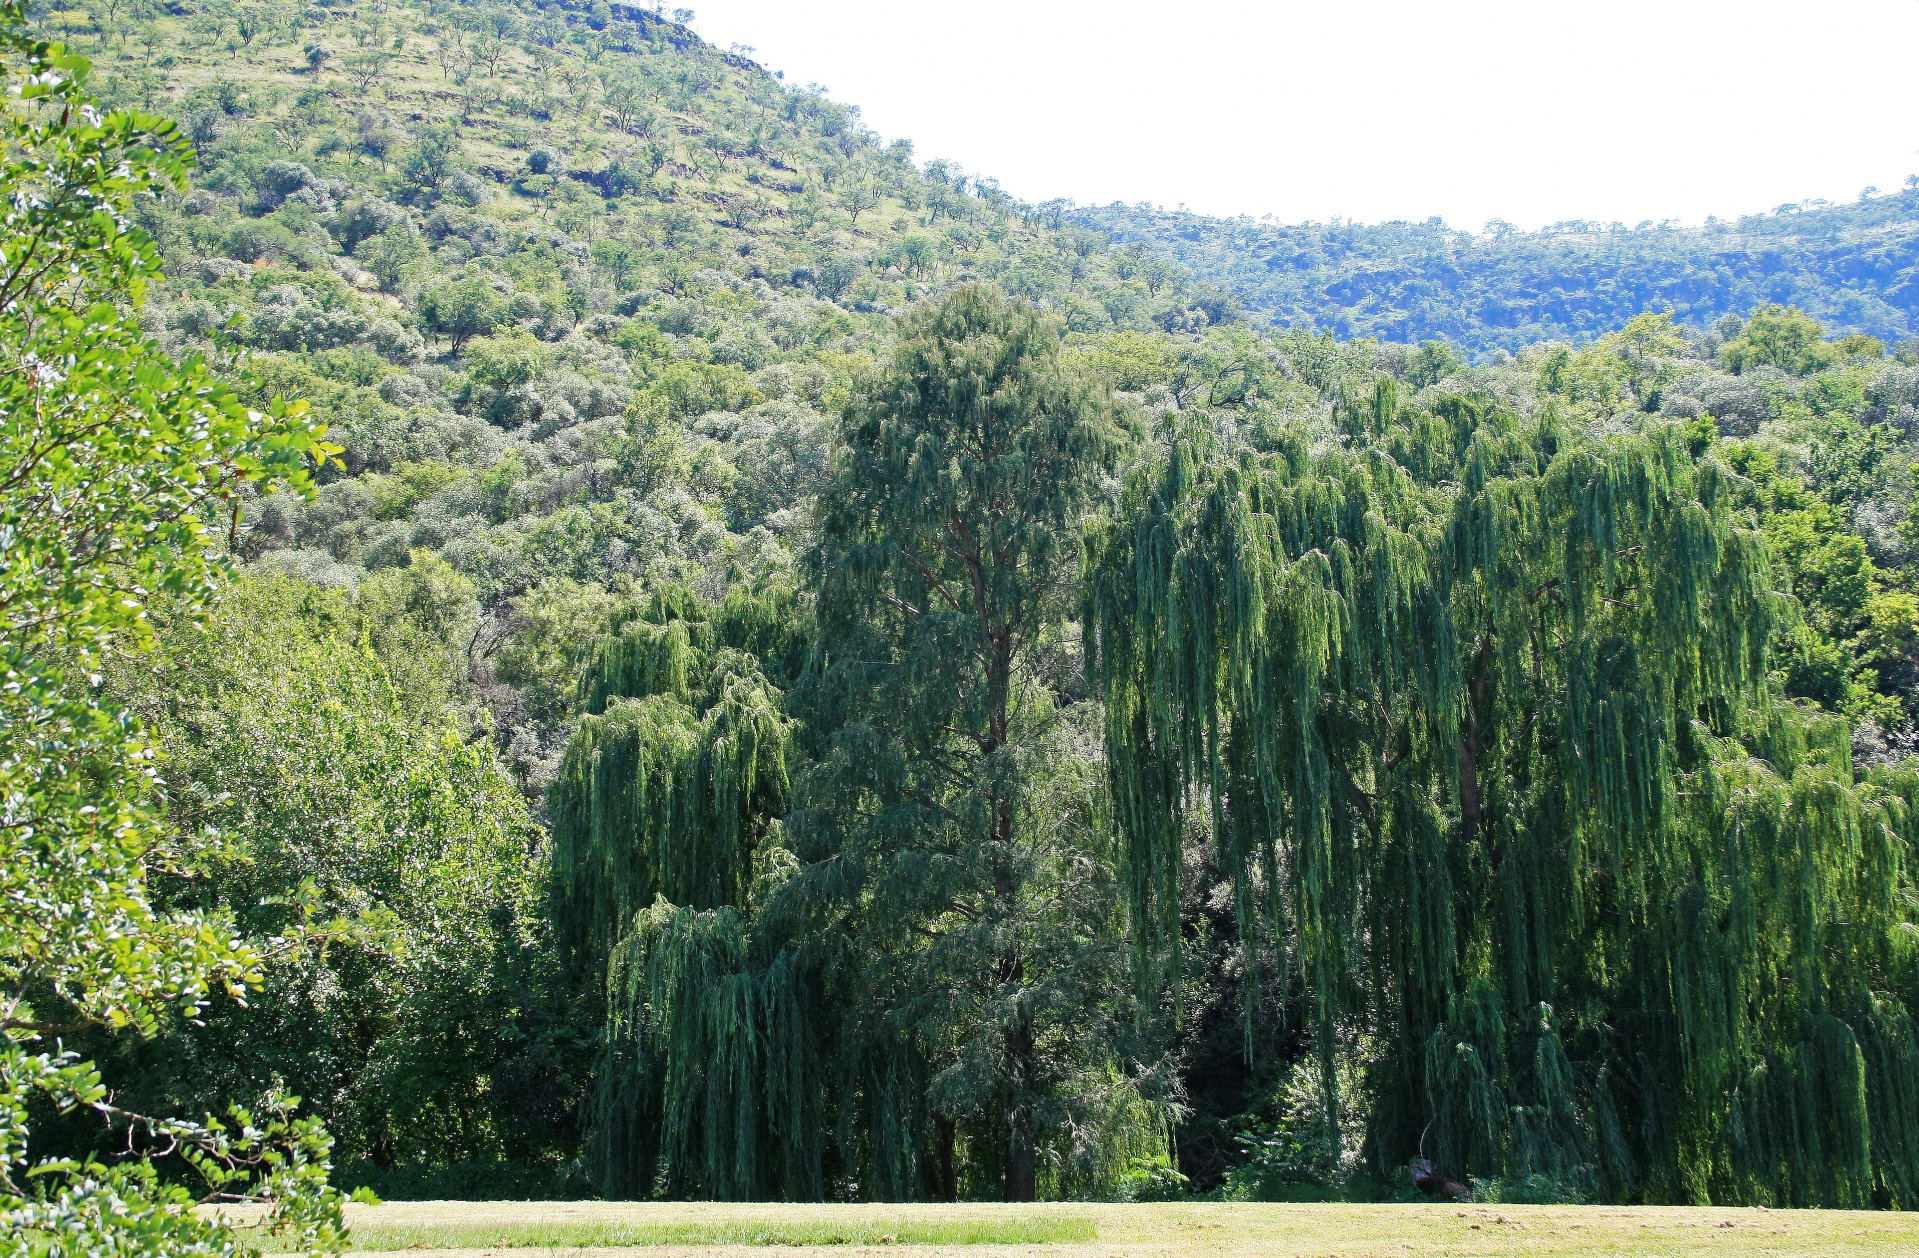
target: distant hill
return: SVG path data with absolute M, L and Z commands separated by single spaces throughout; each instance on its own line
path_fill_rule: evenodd
M 1836 331 L 1863 332 L 1891 342 L 1919 333 L 1919 183 L 1898 192 L 1843 206 L 1811 204 L 1694 228 L 1565 223 L 1537 232 L 1496 231 L 1478 235 L 1449 229 L 1436 219 L 1423 223 L 1285 225 L 1120 205 L 1077 209 L 1080 220 L 1113 233 L 1116 243 L 1147 242 L 1172 256 L 1195 275 L 1234 293 L 1254 321 L 1408 342 L 1444 337 L 1476 353 L 1552 339 L 1581 342 L 1618 328 L 1642 310 L 1669 310 L 1683 323 L 1699 325 L 1773 301 L 1799 305 Z

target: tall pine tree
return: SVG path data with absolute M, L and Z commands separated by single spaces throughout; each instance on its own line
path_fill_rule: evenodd
M 871 381 L 846 413 L 832 484 L 820 503 L 821 541 L 811 563 L 819 588 L 820 667 L 808 696 L 823 739 L 820 761 L 805 778 L 791 832 L 807 867 L 795 889 L 816 896 L 816 913 L 841 917 L 860 937 L 859 984 L 877 995 L 872 1043 L 891 1071 L 905 1063 L 929 1096 L 938 1192 L 956 1190 L 955 1143 L 960 1123 L 1003 1146 L 974 1159 L 1000 1168 L 1008 1200 L 1033 1199 L 1042 1129 L 1059 1111 L 1058 1087 L 1101 1042 L 1086 973 L 1100 971 L 1118 922 L 1087 895 L 1060 900 L 1063 885 L 1091 875 L 1061 851 L 1059 819 L 1031 815 L 1041 740 L 1057 698 L 1033 673 L 1040 647 L 1070 615 L 1079 524 L 1120 444 L 1110 402 L 1063 369 L 1055 324 L 982 286 L 966 286 L 910 318 L 889 368 Z M 1065 1018 L 1087 1017 L 1068 1041 Z
M 1137 1021 L 1125 996 L 1123 926 L 1103 786 L 1089 747 L 1098 736 L 1070 650 L 1080 524 L 1120 446 L 1111 402 L 1064 369 L 1056 325 L 984 288 L 966 287 L 908 317 L 895 356 L 864 385 L 843 419 L 811 566 L 814 604 L 736 593 L 715 608 L 669 588 L 583 653 L 579 700 L 586 713 L 551 791 L 554 912 L 584 991 L 604 1004 L 604 1045 L 591 1124 L 602 1191 L 617 1196 L 952 1198 L 994 1182 L 1009 1199 L 1103 1189 L 1166 1159 L 1167 1123 L 1125 1068 Z M 813 644 L 798 678 L 795 621 L 811 625 Z

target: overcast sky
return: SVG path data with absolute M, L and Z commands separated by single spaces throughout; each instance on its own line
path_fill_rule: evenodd
M 822 83 L 885 138 L 911 138 L 920 158 L 947 157 L 1031 202 L 1065 195 L 1086 204 L 1119 200 L 1282 219 L 1444 220 L 1474 231 L 1495 217 L 1529 228 L 1566 219 L 1703 221 L 1815 198 L 1849 202 L 1870 184 L 1890 191 L 1919 169 L 1919 0 L 1610 0 L 1602 5 L 1529 0 L 1197 0 L 1153 5 L 1122 0 L 683 0 L 695 9 L 694 28 L 711 43 L 751 45 L 754 58 L 795 84 Z

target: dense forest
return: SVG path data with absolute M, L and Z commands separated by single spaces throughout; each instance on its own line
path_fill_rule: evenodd
M 1763 215 L 1709 221 L 1702 227 L 1569 221 L 1532 233 L 1494 222 L 1477 234 L 1451 229 L 1440 221 L 1285 225 L 1246 218 L 1228 220 L 1146 206 L 1060 207 L 1063 215 L 1110 233 L 1121 246 L 1147 245 L 1198 278 L 1233 293 L 1254 321 L 1392 341 L 1450 340 L 1476 358 L 1550 339 L 1584 344 L 1647 311 L 1672 313 L 1677 322 L 1702 330 L 1728 314 L 1743 315 L 1769 302 L 1798 306 L 1838 332 L 1872 335 L 1888 343 L 1919 333 L 1919 175 L 1891 193 L 1869 188 L 1854 205 L 1789 204 Z
M 1909 194 L 1800 217 L 1773 243 L 1797 286 L 1635 291 L 1499 322 L 1474 293 L 1537 299 L 1535 272 L 1594 234 L 1473 241 L 1409 228 L 1404 245 L 1486 260 L 1442 277 L 1422 310 L 1340 324 L 1323 303 L 1333 261 L 1307 262 L 1279 289 L 1262 249 L 1346 231 L 1200 224 L 1039 206 L 864 128 L 856 111 L 698 40 L 686 14 L 595 4 L 120 4 L 16 15 L 10 42 L 0 533 L 7 537 L 0 775 L 0 1205 L 20 1227 L 101 1235 L 138 1216 L 154 1253 L 218 1252 L 219 1230 L 185 1210 L 202 1192 L 267 1198 L 308 1246 L 338 1244 L 341 1195 L 911 1199 L 1417 1198 L 1919 1207 L 1919 762 L 1919 354 L 1894 291 L 1809 243 L 1878 224 L 1891 257 Z M 1770 218 L 1685 237 L 1660 257 L 1760 238 Z

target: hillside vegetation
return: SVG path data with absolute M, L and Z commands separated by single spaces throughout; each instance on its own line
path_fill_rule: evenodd
M 1060 310 L 1076 329 L 1151 328 L 1154 314 L 1198 325 L 1171 270 L 1111 255 L 1097 232 L 1053 224 L 945 163 L 914 164 L 910 144 L 881 145 L 850 108 L 780 82 L 649 10 L 369 7 L 352 13 L 245 5 L 147 16 L 92 44 L 108 102 L 157 106 L 180 118 L 200 157 L 193 195 L 140 205 L 141 223 L 162 247 L 168 278 L 150 300 L 148 325 L 176 353 L 246 349 L 262 392 L 304 396 L 344 450 L 343 467 L 313 503 L 269 503 L 250 513 L 244 552 L 264 567 L 335 585 L 425 550 L 452 563 L 490 609 L 532 595 L 522 616 L 575 616 L 576 582 L 779 569 L 803 526 L 801 504 L 826 470 L 825 419 L 888 339 L 890 312 L 971 276 Z M 538 648 L 506 647 L 495 715 L 526 736 L 512 746 L 523 766 L 554 754 L 557 679 L 575 642 L 544 635 Z
M 1257 317 L 1265 288 L 1138 225 L 1016 203 L 987 180 L 876 139 L 849 107 L 781 81 L 655 11 L 608 5 L 386 3 L 345 10 L 192 0 L 165 10 L 40 12 L 35 27 L 88 53 L 105 100 L 178 117 L 192 181 L 86 187 L 157 243 L 96 290 L 140 332 L 139 380 L 231 378 L 240 392 L 128 389 L 125 406 L 220 404 L 222 462 L 192 446 L 170 531 L 132 551 L 192 561 L 121 590 L 120 548 L 74 559 L 75 671 L 46 674 L 113 754 L 121 900 L 236 941 L 212 979 L 94 1018 L 79 980 L 37 998 L 74 1013 L 6 1024 L 23 1046 L 53 1027 L 115 1082 L 115 1107 L 50 1103 L 30 1114 L 34 1157 L 122 1148 L 139 1114 L 207 1113 L 289 1091 L 326 1126 L 338 1180 L 397 1196 L 902 1200 L 1418 1198 L 1919 1208 L 1919 884 L 1918 346 L 1863 334 L 1813 291 L 1722 286 L 1673 316 L 1647 296 L 1514 316 L 1512 346 L 1471 332 Z M 20 456 L 0 502 L 31 530 L 67 464 Z M 98 812 L 52 767 L 18 792 L 81 837 Z M 96 511 L 138 542 L 136 507 L 85 478 Z M 1517 304 L 1531 281 L 1463 270 L 1433 301 L 1495 283 Z M 50 355 L 27 315 L 3 343 L 21 365 Z M 1893 280 L 1851 287 L 1896 314 Z M 1481 247 L 1417 228 L 1418 249 Z M 129 163 L 167 147 L 136 127 Z M 1526 246 L 1585 250 L 1591 233 Z
M 1670 312 L 1679 323 L 1703 330 L 1728 314 L 1742 315 L 1768 302 L 1796 305 L 1836 330 L 1872 335 L 1890 344 L 1919 333 L 1919 177 L 1898 191 L 1864 197 L 1853 205 L 1787 205 L 1767 214 L 1709 221 L 1704 227 L 1575 221 L 1528 233 L 1497 222 L 1478 235 L 1439 222 L 1284 224 L 1119 205 L 1075 208 L 1073 218 L 1111 233 L 1116 242 L 1148 244 L 1197 277 L 1232 292 L 1255 321 L 1389 341 L 1449 340 L 1476 356 L 1550 340 L 1586 342 L 1647 311 Z

